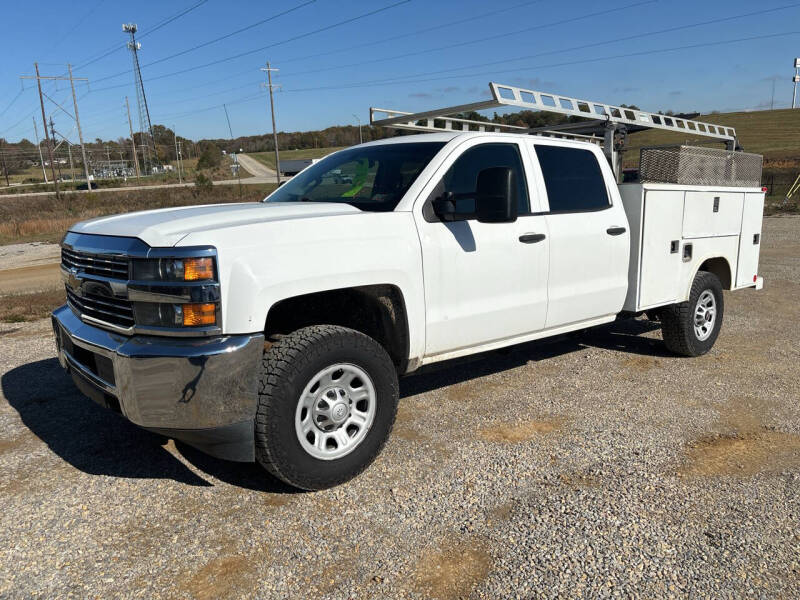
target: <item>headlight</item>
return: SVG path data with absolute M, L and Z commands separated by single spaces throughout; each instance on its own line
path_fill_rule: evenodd
M 213 257 L 196 257 L 192 258 L 135 259 L 133 263 L 133 279 L 139 281 L 164 281 L 168 282 L 183 281 L 206 281 L 215 279 L 215 266 Z
M 169 303 L 135 302 L 134 307 L 135 321 L 138 326 L 170 328 L 208 327 L 217 325 L 217 303 Z
M 177 334 L 180 330 L 201 329 L 205 331 L 220 327 L 220 295 L 215 256 L 189 257 L 132 258 L 131 279 L 128 283 L 128 297 L 132 301 L 135 325 L 139 328 L 151 328 L 155 331 L 172 330 Z

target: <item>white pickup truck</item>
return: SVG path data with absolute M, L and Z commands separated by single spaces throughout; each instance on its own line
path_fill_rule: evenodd
M 451 131 L 392 138 L 339 151 L 312 165 L 260 202 L 173 208 L 99 218 L 74 225 L 63 238 L 62 267 L 68 302 L 52 315 L 60 361 L 84 393 L 138 425 L 185 442 L 220 458 L 258 462 L 278 478 L 302 489 L 320 489 L 346 481 L 366 468 L 380 451 L 392 429 L 398 402 L 398 377 L 430 363 L 595 326 L 646 311 L 658 314 L 668 349 L 690 357 L 706 353 L 717 339 L 723 320 L 723 290 L 762 286 L 757 274 L 763 195 L 761 188 L 635 183 L 620 185 L 602 150 L 593 143 L 506 133 Z

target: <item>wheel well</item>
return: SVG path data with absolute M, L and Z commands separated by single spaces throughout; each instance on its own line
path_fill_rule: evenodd
M 392 359 L 399 372 L 404 372 L 407 365 L 409 350 L 408 326 L 405 305 L 401 291 L 395 286 L 386 284 L 355 287 L 324 291 L 292 297 L 279 301 L 270 308 L 265 325 L 265 335 L 268 341 L 273 336 L 285 335 L 306 326 L 325 324 L 347 327 L 368 335 L 382 345 Z
M 730 267 L 728 261 L 722 257 L 715 257 L 704 261 L 697 270 L 710 272 L 717 276 L 721 283 L 723 288 L 728 290 L 732 289 L 732 276 Z

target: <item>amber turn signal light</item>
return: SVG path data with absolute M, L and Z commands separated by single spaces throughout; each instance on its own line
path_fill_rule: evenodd
M 190 327 L 216 325 L 216 304 L 212 303 L 204 303 L 200 304 L 182 304 L 182 318 L 183 326 Z
M 202 258 L 188 258 L 183 260 L 184 270 L 184 281 L 192 281 L 213 279 L 214 275 L 213 270 L 213 260 L 209 257 Z

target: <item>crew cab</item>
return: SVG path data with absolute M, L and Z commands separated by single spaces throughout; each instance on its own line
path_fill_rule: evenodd
M 213 455 L 234 461 L 256 461 L 280 479 L 304 490 L 338 485 L 359 473 L 375 459 L 391 432 L 398 403 L 398 377 L 431 363 L 596 326 L 646 312 L 660 321 L 668 349 L 693 357 L 709 351 L 719 334 L 724 314 L 723 290 L 762 286 L 757 270 L 764 194 L 760 188 L 647 183 L 620 184 L 599 146 L 579 141 L 503 133 L 454 131 L 389 138 L 341 150 L 310 166 L 260 202 L 162 209 L 100 218 L 72 225 L 62 242 L 62 267 L 68 302 L 52 314 L 60 361 L 83 392 L 140 426 L 183 441 Z

